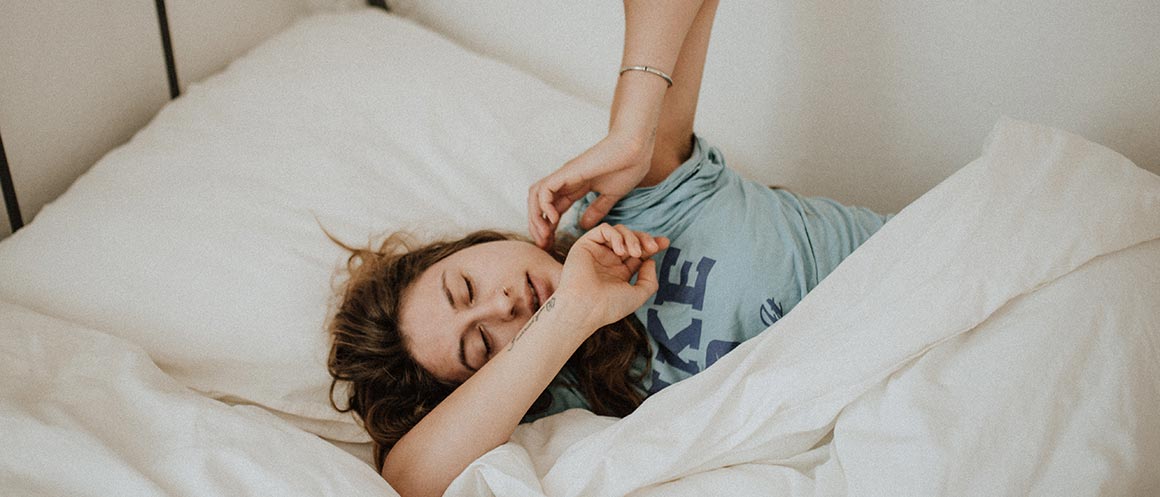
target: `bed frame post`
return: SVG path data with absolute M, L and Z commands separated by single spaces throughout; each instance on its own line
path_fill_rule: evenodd
M 176 69 L 165 4 L 164 0 L 155 0 L 156 7 L 166 66 L 171 101 L 181 95 Z
M 17 199 L 14 185 L 9 168 L 8 162 L 4 148 L 2 137 L 0 137 L 0 190 L 2 190 L 3 200 L 7 210 L 7 214 L 10 222 L 11 230 L 14 233 L 23 226 L 23 222 Z

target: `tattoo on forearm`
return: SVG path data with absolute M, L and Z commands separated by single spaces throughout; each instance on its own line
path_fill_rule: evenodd
M 530 329 L 532 325 L 536 323 L 541 315 L 551 311 L 555 305 L 555 296 L 551 296 L 542 306 L 529 320 L 521 329 L 514 339 L 511 342 L 508 350 L 511 351 L 514 347 L 516 342 Z

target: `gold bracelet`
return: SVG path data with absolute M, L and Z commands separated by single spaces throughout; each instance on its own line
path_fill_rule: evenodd
M 620 75 L 628 71 L 633 70 L 646 72 L 663 78 L 667 83 L 670 88 L 673 84 L 673 79 L 667 74 L 660 70 L 650 66 L 638 66 L 626 66 L 621 68 L 619 72 Z

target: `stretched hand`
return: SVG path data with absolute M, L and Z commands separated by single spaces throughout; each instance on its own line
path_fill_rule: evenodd
M 588 320 L 593 330 L 620 319 L 636 310 L 658 289 L 658 278 L 655 261 L 650 258 L 670 245 L 666 237 L 653 237 L 647 233 L 631 230 L 622 225 L 613 226 L 602 224 L 590 230 L 574 244 L 565 261 L 558 292 L 565 292 L 582 301 L 591 303 Z M 635 284 L 628 283 L 635 273 L 637 277 Z
M 581 216 L 580 228 L 589 229 L 597 224 L 611 209 L 615 203 L 637 186 L 648 172 L 654 144 L 653 137 L 642 138 L 618 134 L 610 134 L 599 142 L 529 188 L 528 205 L 529 232 L 537 245 L 546 249 L 552 245 L 562 215 L 578 200 L 593 190 L 601 194 Z

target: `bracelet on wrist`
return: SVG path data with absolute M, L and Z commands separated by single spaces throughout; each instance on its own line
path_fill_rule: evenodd
M 626 72 L 631 71 L 641 71 L 658 76 L 664 79 L 670 88 L 673 84 L 673 79 L 666 73 L 653 67 L 644 65 L 635 65 L 631 66 L 625 66 L 620 69 L 618 75 L 622 75 Z

